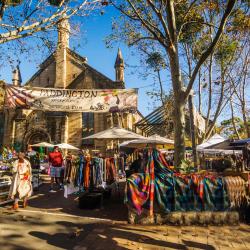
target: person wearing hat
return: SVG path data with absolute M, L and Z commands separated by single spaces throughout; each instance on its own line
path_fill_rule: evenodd
M 63 157 L 61 152 L 59 152 L 59 150 L 58 146 L 55 146 L 53 152 L 49 153 L 50 174 L 51 179 L 51 183 L 50 192 L 56 192 L 53 188 L 54 183 L 55 181 L 58 185 L 59 183 L 60 190 L 63 190 Z

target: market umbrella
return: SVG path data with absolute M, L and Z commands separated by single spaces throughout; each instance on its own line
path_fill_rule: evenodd
M 46 142 L 43 142 L 39 143 L 36 144 L 30 145 L 32 147 L 44 147 L 49 148 L 54 147 L 54 145 Z
M 173 140 L 162 137 L 156 134 L 151 136 L 150 137 L 128 141 L 125 142 L 120 144 L 120 149 L 121 147 L 132 148 L 145 147 L 149 145 L 173 145 L 174 143 L 174 141 Z
M 115 139 L 119 140 L 120 139 L 133 139 L 146 138 L 142 136 L 131 131 L 121 128 L 117 127 L 113 127 L 113 128 L 108 129 L 97 133 L 93 135 L 83 138 L 84 140 L 91 139 L 111 139 L 109 140 Z
M 78 150 L 80 149 L 72 145 L 66 143 L 62 143 L 60 144 L 54 145 L 57 146 L 62 149 L 74 150 Z

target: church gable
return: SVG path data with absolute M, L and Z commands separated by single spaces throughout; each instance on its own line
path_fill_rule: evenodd
M 67 47 L 66 66 L 67 71 L 66 76 L 66 87 L 68 88 L 75 89 L 73 88 L 80 89 L 96 88 L 101 89 L 120 88 L 124 88 L 124 84 L 112 80 L 107 77 L 87 64 L 86 58 L 82 57 L 68 48 Z M 56 75 L 56 60 L 55 53 L 53 53 L 40 65 L 40 69 L 36 72 L 26 84 L 26 85 L 34 87 L 43 87 L 48 88 L 55 87 Z
M 93 68 L 87 64 L 85 64 L 81 74 L 68 86 L 68 88 L 75 89 L 88 89 L 92 88 L 99 89 L 121 88 L 123 88 L 123 85 L 114 81 L 113 81 Z
M 53 87 L 55 82 L 55 77 L 56 77 L 55 73 L 56 65 L 54 55 L 54 53 L 53 53 L 40 65 L 40 69 L 30 78 L 25 85 L 31 86 L 34 87 Z
M 34 74 L 26 84 L 26 85 L 34 87 L 46 87 L 44 88 L 54 87 L 56 78 L 56 65 L 55 52 L 54 52 L 40 65 L 40 69 Z M 68 85 L 81 73 L 84 66 L 83 66 L 86 61 L 86 58 L 82 57 L 71 50 L 67 48 L 67 60 L 66 58 L 67 64 L 67 81 Z

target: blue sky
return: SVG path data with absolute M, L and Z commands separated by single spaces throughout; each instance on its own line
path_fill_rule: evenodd
M 111 32 L 112 17 L 113 18 L 117 17 L 118 13 L 110 7 L 105 9 L 105 13 L 103 16 L 99 13 L 87 18 L 77 19 L 82 21 L 81 30 L 84 34 L 80 39 L 81 47 L 77 52 L 81 55 L 87 57 L 88 61 L 90 65 L 110 78 L 115 80 L 115 74 L 114 65 L 118 47 L 120 47 L 122 51 L 125 62 L 131 65 L 138 65 L 139 57 L 131 55 L 131 51 L 122 43 L 115 45 L 113 49 L 106 48 L 104 40 Z M 127 88 L 139 88 L 139 109 L 144 116 L 151 112 L 154 105 L 146 93 L 148 91 L 153 88 L 146 86 L 153 84 L 153 78 L 145 79 L 140 78 L 138 74 L 131 74 L 131 68 L 126 67 L 125 72 L 125 80 Z M 24 83 L 37 71 L 39 63 L 40 63 L 45 59 L 47 55 L 41 55 L 35 53 L 28 57 L 26 56 L 21 57 L 21 62 L 20 66 L 23 82 Z M 10 83 L 11 81 L 11 72 L 12 70 L 10 66 L 0 68 L 0 78 Z

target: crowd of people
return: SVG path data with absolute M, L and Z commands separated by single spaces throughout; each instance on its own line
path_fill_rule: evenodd
M 49 169 L 48 173 L 51 178 L 51 183 L 50 192 L 55 192 L 55 183 L 58 184 L 60 190 L 64 189 L 63 188 L 64 164 L 64 160 L 62 152 L 61 153 L 56 145 L 52 152 L 48 152 L 47 157 L 34 150 L 29 146 L 27 152 L 19 152 L 17 153 L 13 147 L 3 146 L 0 151 L 0 160 L 12 160 L 12 174 L 13 172 L 11 187 L 10 186 L 9 198 L 14 200 L 13 209 L 18 209 L 18 204 L 19 200 L 23 200 L 23 207 L 26 207 L 28 198 L 32 193 L 32 169 L 40 169 L 41 161 L 48 161 Z
M 81 150 L 74 155 L 69 152 L 65 154 L 60 150 L 58 146 L 55 146 L 52 151 L 45 149 L 46 153 L 42 152 L 35 151 L 32 147 L 28 147 L 27 152 L 16 152 L 14 148 L 8 147 L 3 147 L 0 152 L 1 158 L 12 162 L 12 173 L 13 173 L 11 186 L 9 196 L 10 199 L 14 200 L 13 209 L 18 209 L 18 204 L 20 200 L 23 200 L 23 207 L 27 207 L 27 201 L 32 192 L 32 170 L 37 169 L 45 171 L 49 175 L 51 179 L 49 192 L 53 193 L 64 189 L 64 185 L 68 184 L 72 178 L 71 179 L 71 174 L 73 166 L 78 161 L 80 165 L 82 165 L 87 162 L 90 162 L 90 155 L 88 150 Z M 81 184 L 85 190 L 89 187 L 91 181 L 90 178 L 90 164 L 85 164 L 82 168 L 81 176 L 85 176 L 89 178 L 81 178 L 82 182 Z M 43 166 L 47 166 L 44 169 Z

